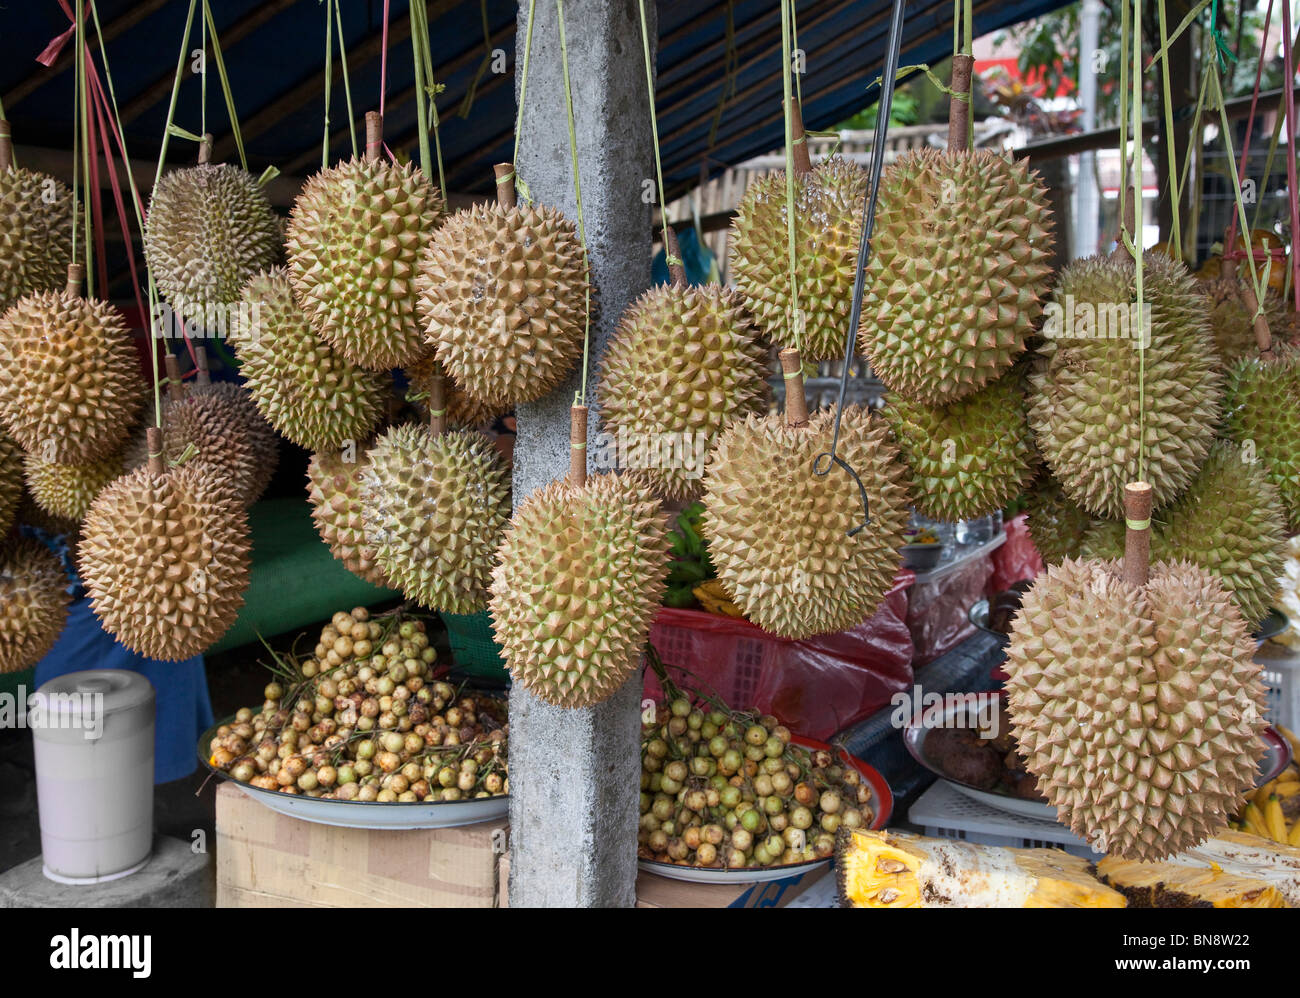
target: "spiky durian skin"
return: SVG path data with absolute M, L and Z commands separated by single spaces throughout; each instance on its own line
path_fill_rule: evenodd
M 659 286 L 646 292 L 628 307 L 603 357 L 598 376 L 600 411 L 605 430 L 616 439 L 620 466 L 649 483 L 664 498 L 681 501 L 695 498 L 700 492 L 706 457 L 719 433 L 734 419 L 768 410 L 767 353 L 738 294 L 716 285 L 682 288 Z
M 864 168 L 834 156 L 819 163 L 808 176 L 795 178 L 795 201 L 797 273 L 796 285 L 803 322 L 802 337 L 792 336 L 792 302 L 787 230 L 785 171 L 778 171 L 753 181 L 746 190 L 732 223 L 729 239 L 731 270 L 734 281 L 762 330 L 773 343 L 796 344 L 805 360 L 828 360 L 843 357 L 851 307 L 860 236 L 863 199 L 868 177 Z
M 704 528 L 718 577 L 749 620 L 773 634 L 796 639 L 855 626 L 870 617 L 895 580 L 909 517 L 906 470 L 885 424 L 859 405 L 844 408 L 837 454 L 855 470 L 866 492 L 870 522 L 852 537 L 847 532 L 863 523 L 863 504 L 857 483 L 838 466 L 822 477 L 813 473 L 816 457 L 830 451 L 835 413 L 828 409 L 813 414 L 807 427 L 790 428 L 782 415 L 751 416 L 731 424 L 715 445 L 706 473 Z
M 1218 354 L 1225 365 L 1231 365 L 1243 357 L 1257 355 L 1258 347 L 1253 325 L 1254 317 L 1246 308 L 1241 295 L 1241 281 L 1235 278 L 1218 278 L 1198 282 L 1198 287 L 1206 298 L 1209 324 Z M 1288 330 L 1288 317 L 1285 303 L 1274 293 L 1266 291 L 1263 302 L 1264 312 L 1273 336 L 1278 339 L 1284 339 Z
M 415 309 L 415 279 L 420 256 L 445 211 L 440 193 L 413 165 L 354 159 L 309 177 L 292 209 L 286 239 L 290 275 L 298 301 L 317 333 L 353 363 L 380 372 L 417 359 L 425 349 Z
M 1020 376 L 1012 371 L 972 395 L 943 407 L 932 407 L 892 395 L 883 411 L 912 477 L 917 511 L 932 519 L 954 522 L 987 514 L 1015 499 L 1033 476 L 1037 457 L 1027 420 Z
M 434 611 L 469 615 L 485 608 L 493 558 L 510 514 L 511 491 L 509 473 L 491 441 L 478 432 L 454 431 L 434 436 L 426 426 L 409 425 L 394 427 L 378 438 L 361 473 L 360 498 L 365 536 L 381 572 L 407 597 Z
M 1076 558 L 1080 556 L 1080 544 L 1083 533 L 1093 524 L 1093 518 L 1084 510 L 1070 500 L 1057 482 L 1044 473 L 1029 493 L 1027 507 L 1027 524 L 1033 542 L 1045 565 L 1058 563 L 1067 557 Z
M 0 674 L 16 672 L 29 668 L 41 660 L 55 644 L 65 624 L 69 599 L 67 590 L 68 582 L 58 558 L 38 540 L 25 537 L 13 537 L 0 550 Z
M 71 255 L 71 192 L 66 185 L 50 176 L 19 168 L 0 170 L 0 217 L 6 221 L 0 229 L 0 314 L 22 297 L 33 293 L 57 290 L 64 284 Z
M 453 429 L 476 429 L 491 423 L 511 410 L 509 405 L 488 403 L 475 398 L 462 389 L 448 376 L 436 358 L 436 353 L 430 350 L 424 357 L 404 369 L 409 381 L 408 401 L 412 402 L 424 418 L 428 418 L 428 399 L 434 377 L 443 376 L 447 426 Z
M 436 347 L 438 359 L 459 387 L 475 398 L 500 407 L 534 400 L 550 392 L 568 373 L 582 351 L 590 287 L 585 256 L 576 226 L 556 209 L 545 205 L 504 208 L 494 203 L 476 205 L 453 216 L 432 238 L 420 264 L 418 309 L 429 342 Z
M 68 463 L 96 459 L 114 451 L 128 433 L 142 402 L 143 386 L 135 350 L 119 313 L 108 303 L 51 292 L 23 297 L 0 318 L 0 416 L 12 437 L 27 451 L 38 453 L 43 459 Z
M 628 477 L 607 473 L 591 476 L 581 488 L 560 479 L 534 491 L 519 506 L 507 530 L 492 577 L 490 606 L 494 630 L 513 678 L 541 700 L 562 707 L 588 707 L 609 697 L 638 669 L 650 624 L 664 594 L 669 554 L 666 519 L 651 488 Z
M 292 442 L 312 451 L 337 447 L 369 436 L 380 417 L 387 391 L 386 376 L 358 366 L 317 337 L 294 298 L 287 272 L 280 267 L 251 277 L 243 289 L 241 309 L 229 339 L 237 349 L 246 386 L 258 410 L 275 429 Z
M 1185 267 L 1156 252 L 1144 256 L 1144 297 L 1150 308 L 1150 341 L 1144 352 L 1138 349 L 1142 322 L 1125 320 L 1127 338 L 1119 337 L 1108 317 L 1104 336 L 1099 322 L 1085 325 L 1082 316 L 1136 313 L 1133 260 L 1090 257 L 1063 268 L 1055 293 L 1055 309 L 1044 326 L 1044 338 L 1030 372 L 1029 418 L 1041 454 L 1069 497 L 1094 515 L 1122 519 L 1123 485 L 1140 479 L 1151 483 L 1155 508 L 1167 505 L 1185 490 L 1209 451 L 1221 412 L 1222 384 L 1202 302 Z M 1145 353 L 1145 368 L 1140 399 L 1139 369 L 1141 353 Z
M 931 148 L 907 152 L 884 170 L 863 296 L 862 346 L 874 372 L 895 392 L 933 407 L 965 398 L 1004 373 L 1025 348 L 1025 341 L 1042 310 L 1041 300 L 1048 288 L 1053 226 L 1045 187 L 1024 163 L 986 149 L 959 155 Z
M 368 582 L 387 589 L 394 587 L 375 563 L 374 549 L 365 540 L 360 494 L 361 478 L 369 464 L 368 443 L 341 449 L 313 453 L 308 469 L 308 494 L 317 531 L 332 553 L 349 571 Z
M 1107 561 L 1123 558 L 1126 538 L 1126 525 L 1121 521 L 1095 519 L 1083 533 L 1079 541 L 1078 558 Z M 1154 534 L 1157 526 L 1153 519 L 1153 547 L 1155 542 Z
M 144 241 L 146 259 L 163 297 L 186 318 L 203 321 L 206 328 L 213 328 L 226 319 L 223 307 L 238 301 L 244 284 L 252 275 L 274 264 L 280 252 L 280 229 L 277 217 L 256 178 L 241 168 L 228 164 L 202 164 L 165 173 L 151 196 Z
M 1124 582 L 1117 562 L 1066 560 L 1038 577 L 1014 621 L 1005 666 L 1010 717 L 1019 750 L 1042 793 L 1057 808 L 1059 820 L 1095 846 L 1128 859 L 1158 860 L 1196 845 L 1223 827 L 1253 782 L 1262 744 L 1264 693 L 1246 624 L 1216 577 L 1187 562 L 1159 562 L 1151 567 L 1149 584 L 1139 589 Z
M 112 481 L 93 502 L 85 521 L 78 554 L 79 572 L 90 596 L 91 606 L 105 630 L 134 652 L 165 661 L 184 660 L 198 654 L 218 639 L 236 620 L 249 579 L 249 541 L 247 517 L 240 505 L 229 498 L 212 472 L 202 467 L 184 465 L 154 476 L 146 466 Z
M 21 448 L 4 432 L 0 430 L 0 536 L 7 535 L 14 523 L 19 504 L 23 494 L 23 454 Z
M 34 501 L 51 516 L 65 520 L 81 521 L 97 494 L 124 470 L 121 453 L 114 453 L 106 457 L 82 464 L 63 464 L 45 461 L 37 454 L 26 454 L 23 460 L 26 485 Z
M 1300 349 L 1278 345 L 1271 361 L 1252 356 L 1242 358 L 1229 371 L 1225 404 L 1229 436 L 1240 445 L 1252 447 L 1270 482 L 1277 488 L 1291 532 L 1300 530 Z
M 274 472 L 278 453 L 275 434 L 260 415 L 246 389 L 229 382 L 214 382 L 206 386 L 195 386 L 178 401 L 168 401 L 163 408 L 164 457 L 170 462 L 181 462 L 209 469 L 246 508 L 262 495 Z

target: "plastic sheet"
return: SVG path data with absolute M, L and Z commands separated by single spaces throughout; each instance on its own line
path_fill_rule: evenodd
M 993 574 L 989 584 L 988 594 L 992 595 L 1007 590 L 1018 581 L 1034 579 L 1044 568 L 1042 560 L 1032 541 L 1027 524 L 1027 515 L 1021 513 L 1003 525 L 1007 539 L 1005 543 L 993 552 Z
M 772 714 L 798 734 L 823 739 L 888 705 L 895 692 L 911 689 L 913 645 L 906 622 L 911 572 L 902 573 L 872 618 L 846 631 L 795 641 L 775 637 L 747 621 L 698 611 L 664 608 L 656 615 L 649 638 L 666 666 L 672 681 L 717 692 L 732 708 L 754 708 Z M 647 669 L 644 695 L 658 699 L 662 694 L 655 675 Z
M 918 667 L 934 660 L 976 631 L 969 619 L 969 611 L 972 605 L 984 597 L 988 583 L 993 573 L 992 554 L 973 558 L 932 582 L 914 584 L 909 594 L 907 623 L 915 649 L 913 665 Z

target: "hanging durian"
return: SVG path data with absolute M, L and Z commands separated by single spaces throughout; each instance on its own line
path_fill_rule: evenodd
M 237 617 L 249 579 L 249 541 L 247 516 L 210 469 L 195 463 L 167 469 L 160 456 L 151 456 L 150 463 L 113 481 L 95 499 L 86 518 L 78 554 L 79 572 L 88 592 L 93 610 L 105 630 L 134 652 L 163 661 L 184 660 L 200 653 L 224 634 Z M 160 431 L 151 429 L 151 454 L 161 455 L 164 447 Z
M 706 457 L 719 433 L 733 420 L 768 409 L 767 350 L 758 342 L 755 328 L 738 294 L 715 284 L 688 288 L 679 264 L 673 266 L 675 283 L 650 289 L 628 307 L 603 357 L 598 376 L 600 411 L 606 432 L 615 438 L 621 468 L 643 479 L 668 500 L 690 500 L 699 494 Z
M 893 391 L 933 407 L 966 398 L 1005 372 L 1022 351 L 1041 310 L 1051 271 L 1053 225 L 1045 185 L 1024 163 L 991 150 L 967 151 L 968 100 L 952 99 L 948 150 L 922 149 L 908 151 L 884 169 L 865 287 L 861 332 L 864 350 L 876 375 Z M 953 90 L 969 95 L 971 56 L 958 55 L 953 58 Z
M 447 426 L 452 429 L 477 429 L 493 423 L 498 418 L 509 412 L 510 406 L 503 404 L 492 404 L 478 400 L 461 389 L 448 379 L 434 351 L 430 350 L 424 357 L 403 369 L 409 380 L 409 387 L 406 399 L 413 404 L 425 419 L 429 418 L 428 402 L 434 378 L 443 378 Z
M 14 535 L 0 549 L 0 674 L 17 672 L 32 667 L 46 655 L 56 642 L 65 624 L 69 599 L 67 578 L 57 557 L 43 544 L 35 539 Z
M 50 515 L 63 520 L 81 521 L 97 494 L 124 471 L 122 453 L 116 452 L 106 457 L 83 463 L 67 464 L 43 461 L 39 454 L 26 454 L 23 459 L 25 480 L 29 492 L 35 502 Z
M 912 479 L 916 511 L 929 518 L 949 522 L 975 518 L 999 509 L 1017 497 L 1033 476 L 1037 457 L 1027 420 L 1020 372 L 1009 372 L 970 396 L 941 407 L 932 407 L 891 395 L 883 411 Z
M 293 207 L 287 233 L 289 272 L 298 301 L 318 335 L 354 363 L 379 372 L 416 360 L 426 350 L 415 310 L 415 278 L 421 255 L 445 210 L 440 192 L 411 164 L 401 165 L 381 159 L 381 121 L 372 111 L 367 114 L 367 154 L 309 177 Z
M 0 319 L 0 418 L 12 437 L 26 450 L 46 460 L 70 463 L 97 459 L 115 451 L 130 431 L 144 395 L 138 359 L 128 331 L 118 311 L 108 303 L 80 297 L 82 266 L 70 265 L 67 291 L 35 293 L 19 300 Z
M 883 420 L 858 405 L 844 408 L 836 454 L 853 469 L 860 482 L 837 465 L 821 476 L 813 471 L 816 460 L 830 452 L 836 414 L 827 409 L 808 417 L 797 350 L 783 350 L 780 357 L 786 378 L 786 415 L 751 416 L 732 424 L 719 438 L 706 471 L 704 529 L 720 582 L 753 623 L 782 637 L 801 638 L 856 626 L 871 616 L 895 580 L 909 519 L 906 471 Z
M 230 164 L 210 164 L 212 136 L 206 133 L 200 142 L 199 165 L 163 174 L 151 196 L 144 237 L 145 259 L 163 297 L 186 320 L 198 321 L 204 328 L 226 330 L 228 306 L 238 302 L 245 282 L 254 274 L 273 265 L 281 253 L 280 223 L 257 179 L 244 170 Z
M 570 476 L 535 490 L 518 506 L 503 539 L 492 575 L 490 607 L 495 634 L 513 679 L 538 698 L 561 707 L 587 707 L 607 699 L 639 668 L 649 626 L 664 594 L 669 555 L 666 519 L 651 488 L 629 477 L 611 472 L 586 476 L 587 407 L 576 404 L 572 411 Z
M 15 517 L 23 492 L 23 451 L 7 434 L 0 430 L 0 536 L 7 535 L 15 521 Z
M 575 225 L 556 209 L 543 205 L 516 205 L 512 166 L 498 165 L 497 202 L 477 205 L 456 214 L 433 236 L 421 260 L 419 310 L 426 334 L 447 374 L 472 397 L 499 407 L 536 400 L 551 391 L 569 372 L 582 352 L 590 289 L 586 256 Z
M 794 150 L 796 285 L 802 321 L 801 354 L 813 362 L 844 357 L 844 330 L 850 314 L 860 240 L 860 215 L 869 177 L 863 168 L 841 157 L 830 157 L 812 167 L 798 103 L 791 102 Z M 774 343 L 789 326 L 792 295 L 787 224 L 787 179 L 785 171 L 775 171 L 750 183 L 735 213 L 728 239 L 731 270 L 736 286 L 763 332 Z
M 484 435 L 471 431 L 445 431 L 445 414 L 424 425 L 396 426 L 381 435 L 369 451 L 360 479 L 359 496 L 366 542 L 384 576 L 408 598 L 430 609 L 456 614 L 476 613 L 485 607 L 493 557 L 510 513 L 511 490 L 508 470 L 494 446 Z M 430 409 L 445 409 L 439 389 Z
M 388 385 L 385 376 L 358 366 L 316 336 L 293 296 L 291 284 L 283 268 L 252 276 L 242 292 L 242 307 L 229 339 L 237 350 L 249 394 L 266 420 L 287 439 L 309 450 L 333 449 L 370 435 L 381 415 Z
M 1091 513 L 1114 519 L 1122 516 L 1122 486 L 1138 476 L 1139 453 L 1145 448 L 1147 481 L 1152 485 L 1157 509 L 1175 500 L 1187 487 L 1209 451 L 1221 412 L 1222 388 L 1217 359 L 1207 328 L 1204 304 L 1186 267 L 1161 254 L 1144 254 L 1144 308 L 1134 305 L 1135 271 L 1132 258 L 1093 257 L 1075 261 L 1062 270 L 1030 376 L 1029 418 L 1041 454 L 1069 497 Z M 1145 354 L 1145 375 L 1139 385 L 1140 355 Z M 1145 351 L 1139 350 L 1139 337 L 1148 339 Z
M 71 192 L 67 186 L 51 176 L 16 167 L 13 162 L 10 123 L 0 118 L 0 216 L 5 222 L 0 228 L 0 315 L 21 297 L 40 292 L 55 291 L 63 284 L 72 250 L 71 229 Z
M 312 456 L 308 469 L 308 495 L 312 508 L 312 517 L 319 534 L 337 560 L 355 575 L 377 586 L 394 588 L 375 563 L 374 549 L 365 540 L 360 494 L 362 478 L 368 466 L 370 440 L 334 450 L 316 452 Z
M 1057 564 L 1065 558 L 1079 558 L 1082 535 L 1093 525 L 1093 517 L 1068 498 L 1057 482 L 1044 472 L 1029 494 L 1027 505 L 1027 523 L 1032 540 L 1045 565 Z
M 1020 754 L 1062 822 L 1095 847 L 1127 859 L 1157 860 L 1194 846 L 1224 827 L 1254 781 L 1256 761 L 1262 753 L 1264 693 L 1246 623 L 1215 575 L 1184 561 L 1146 564 L 1151 488 L 1143 482 L 1127 487 L 1128 540 L 1124 563 L 1068 560 L 1039 575 L 1013 622 L 1005 669 L 1010 719 Z
M 1227 367 L 1244 357 L 1256 355 L 1258 351 L 1253 312 L 1243 298 L 1243 287 L 1237 276 L 1222 276 L 1214 279 L 1199 281 L 1197 285 L 1206 298 L 1210 329 L 1220 358 Z M 1277 295 L 1265 292 L 1264 313 L 1270 329 L 1283 330 L 1287 324 L 1287 311 L 1285 303 Z
M 1260 463 L 1268 479 L 1278 490 L 1290 531 L 1300 530 L 1300 349 L 1278 344 L 1265 356 L 1245 356 L 1229 370 L 1225 403 L 1229 436 L 1244 448 L 1249 448 Z

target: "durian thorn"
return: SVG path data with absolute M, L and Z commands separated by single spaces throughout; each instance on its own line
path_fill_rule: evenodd
M 193 346 L 193 350 L 196 366 L 196 386 L 209 386 L 211 383 L 210 371 L 205 347 L 201 346 Z
M 148 467 L 151 475 L 160 476 L 165 473 L 165 468 L 163 452 L 163 435 L 160 427 L 147 427 L 146 436 L 148 452 Z
M 670 279 L 669 284 L 676 288 L 686 288 L 688 283 L 679 245 L 675 231 L 665 218 L 664 223 L 665 257 Z
M 1126 530 L 1124 564 L 1124 576 L 1129 585 L 1139 589 L 1146 586 L 1149 578 L 1150 546 L 1150 518 L 1152 510 L 1152 485 L 1141 481 L 1126 484 L 1124 490 L 1124 505 L 1126 520 Z
M 366 143 L 365 148 L 365 159 L 371 163 L 380 161 L 383 144 L 383 116 L 377 111 L 368 111 L 365 116 Z
M 428 403 L 431 433 L 436 436 L 441 435 L 447 431 L 446 380 L 443 375 L 436 375 L 429 379 L 429 398 Z
M 211 159 L 213 148 L 213 135 L 210 133 L 204 133 L 200 139 L 198 153 L 197 161 L 199 165 L 205 165 L 209 163 Z
M 785 415 L 787 424 L 791 427 L 801 427 L 808 423 L 809 417 L 803 379 L 802 364 L 799 351 L 793 348 L 786 348 L 778 352 L 785 384 Z
M 965 152 L 968 148 L 971 85 L 974 62 L 974 56 L 967 54 L 955 54 L 952 60 L 952 69 L 950 81 L 950 97 L 948 143 L 948 153 Z
M 584 488 L 587 478 L 587 440 L 588 406 L 576 404 L 571 407 L 570 458 L 569 482 L 576 488 Z
M 13 169 L 13 156 L 12 133 L 10 122 L 0 117 L 0 172 L 5 172 Z
M 84 265 L 77 263 L 69 263 L 67 271 L 66 293 L 69 297 L 76 298 L 81 296 L 85 273 Z
M 790 102 L 792 148 L 792 156 L 795 176 L 804 176 L 811 172 L 812 168 L 807 138 L 802 118 L 801 106 L 797 97 L 791 95 Z
M 496 180 L 497 205 L 505 210 L 516 206 L 515 168 L 513 163 L 496 163 L 493 168 Z

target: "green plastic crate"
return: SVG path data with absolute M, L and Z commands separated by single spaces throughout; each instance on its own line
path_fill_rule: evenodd
M 500 646 L 496 641 L 492 630 L 490 615 L 486 610 L 476 614 L 464 615 L 445 613 L 440 614 L 447 629 L 449 642 L 454 661 L 454 669 L 470 675 L 506 681 L 509 676 Z

